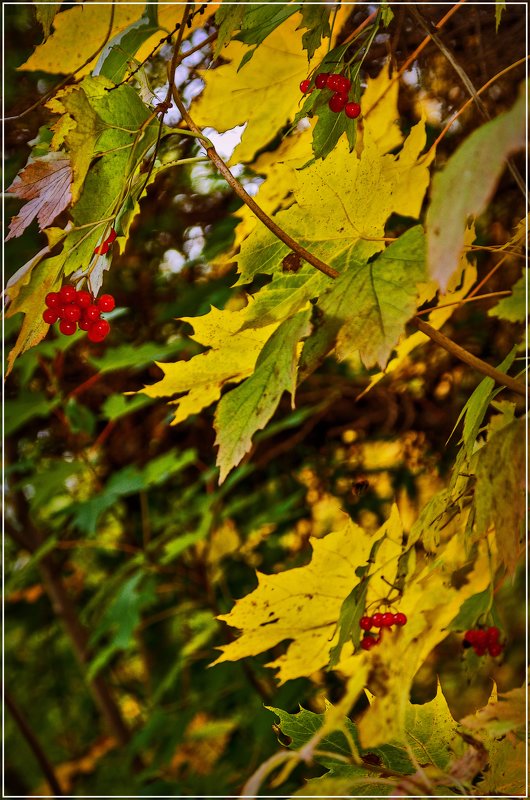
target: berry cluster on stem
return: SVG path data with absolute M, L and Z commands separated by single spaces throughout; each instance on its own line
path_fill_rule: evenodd
M 69 336 L 75 334 L 78 325 L 81 330 L 86 330 L 89 340 L 95 343 L 103 341 L 110 331 L 110 323 L 105 319 L 101 318 L 101 313 L 113 311 L 115 304 L 114 297 L 110 294 L 104 294 L 96 300 L 88 291 L 78 290 L 72 285 L 63 285 L 59 292 L 51 292 L 46 295 L 45 302 L 47 307 L 43 313 L 43 319 L 47 324 L 52 325 L 59 320 L 59 329 L 62 334 Z
M 111 245 L 115 240 L 117 236 L 116 232 L 113 227 L 108 237 L 99 245 L 94 249 L 94 254 L 103 255 L 107 253 Z
M 500 631 L 496 626 L 485 628 L 479 627 L 465 631 L 463 644 L 465 648 L 472 647 L 477 656 L 485 656 L 487 652 L 491 657 L 498 657 L 502 652 L 505 646 L 499 641 Z
M 401 612 L 395 613 L 388 612 L 382 613 L 377 612 L 371 616 L 363 616 L 360 620 L 360 628 L 366 633 L 360 643 L 362 649 L 369 650 L 374 646 L 380 643 L 382 629 L 387 628 L 390 632 L 392 625 L 404 626 L 407 622 L 407 618 L 405 614 Z M 373 627 L 380 629 L 380 633 L 376 638 L 369 633 Z
M 360 115 L 361 109 L 360 105 L 353 101 L 349 101 L 348 95 L 351 88 L 351 83 L 350 79 L 343 75 L 334 73 L 318 73 L 315 78 L 315 87 L 318 89 L 330 89 L 333 93 L 328 104 L 331 111 L 335 113 L 344 112 L 348 118 L 355 119 Z M 305 79 L 300 84 L 300 91 L 305 94 L 311 90 L 311 79 Z

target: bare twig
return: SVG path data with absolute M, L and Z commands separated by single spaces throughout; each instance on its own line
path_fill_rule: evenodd
M 473 302 L 494 297 L 506 296 L 513 294 L 509 289 L 504 291 L 493 292 L 482 295 L 474 296 L 470 295 L 463 299 L 439 305 L 428 308 L 417 312 L 417 316 L 422 316 L 441 309 L 458 305 L 458 306 L 469 302 Z
M 430 35 L 425 37 L 421 43 L 406 60 L 395 75 L 392 78 L 386 88 L 370 108 L 364 114 L 365 117 L 370 114 L 386 95 L 396 81 L 398 81 L 411 64 L 413 63 L 430 41 Z M 459 0 L 440 20 L 436 25 L 436 29 L 440 29 L 461 6 L 467 0 Z
M 491 116 L 469 77 L 464 69 L 457 61 L 453 54 L 437 34 L 430 29 L 425 19 L 416 7 L 413 4 L 410 8 L 411 13 L 418 23 L 427 33 L 451 65 L 453 69 L 457 74 L 475 104 L 482 115 L 486 120 L 490 120 Z M 526 199 L 526 185 L 523 178 L 511 158 L 507 158 L 506 163 L 515 181 L 522 192 Z
M 4 686 L 4 698 L 5 704 L 21 733 L 39 764 L 53 794 L 57 796 L 63 796 L 64 793 L 58 779 L 53 766 L 46 755 L 39 740 L 8 690 Z
M 139 195 L 141 197 L 147 186 L 151 177 L 159 148 L 162 135 L 164 116 L 170 106 L 170 102 L 172 93 L 171 89 L 174 83 L 175 74 L 180 55 L 180 50 L 187 21 L 189 17 L 190 11 L 189 5 L 185 5 L 182 18 L 175 45 L 171 62 L 168 71 L 168 89 L 165 99 L 161 105 L 167 109 L 160 114 L 160 120 L 156 143 L 145 181 Z
M 428 152 L 435 150 L 440 141 L 443 139 L 456 120 L 474 101 L 474 97 L 470 97 L 462 106 L 451 118 L 431 146 Z M 530 58 L 530 56 L 525 56 L 499 72 L 486 82 L 481 88 L 476 91 L 476 96 L 480 95 L 496 81 L 501 77 L 513 69 L 522 64 Z

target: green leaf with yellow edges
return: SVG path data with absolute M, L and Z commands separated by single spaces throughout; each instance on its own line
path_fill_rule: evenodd
M 220 468 L 220 484 L 231 469 L 238 465 L 251 446 L 253 433 L 264 428 L 273 415 L 284 391 L 289 391 L 293 399 L 293 408 L 297 377 L 297 368 L 300 351 L 299 342 L 310 333 L 310 311 L 308 310 L 282 322 L 266 343 L 257 360 L 254 372 L 245 382 L 223 396 L 218 405 L 215 416 L 215 426 L 217 433 L 216 443 L 219 447 L 217 463 Z

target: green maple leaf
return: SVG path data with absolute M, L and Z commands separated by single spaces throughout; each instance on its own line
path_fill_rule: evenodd
M 224 395 L 218 405 L 215 416 L 215 427 L 217 431 L 216 443 L 219 447 L 217 463 L 220 467 L 220 482 L 222 483 L 229 471 L 238 464 L 251 447 L 252 437 L 255 432 L 264 428 L 276 409 L 284 391 L 289 391 L 293 398 L 296 387 L 297 368 L 300 349 L 297 344 L 310 333 L 310 310 L 306 310 L 283 322 L 272 335 L 265 345 L 257 360 L 253 375 L 238 387 Z

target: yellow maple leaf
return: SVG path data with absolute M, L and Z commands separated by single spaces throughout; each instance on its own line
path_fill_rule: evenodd
M 212 306 L 209 313 L 200 317 L 181 318 L 193 325 L 194 331 L 193 339 L 199 343 L 210 348 L 204 353 L 195 356 L 188 361 L 181 361 L 171 364 L 158 364 L 165 376 L 157 383 L 140 391 L 151 397 L 169 397 L 181 393 L 182 397 L 171 402 L 177 409 L 171 424 L 177 424 L 192 414 L 197 413 L 219 399 L 223 386 L 228 383 L 238 383 L 252 374 L 258 356 L 267 340 L 278 326 L 278 322 L 259 329 L 250 328 L 240 332 L 252 304 L 238 311 L 220 310 Z
M 358 581 L 354 570 L 367 564 L 373 544 L 382 534 L 381 530 L 371 536 L 350 520 L 340 530 L 330 533 L 322 539 L 311 538 L 313 553 L 311 563 L 273 576 L 257 573 L 258 585 L 254 591 L 237 601 L 231 612 L 218 617 L 243 632 L 238 639 L 222 647 L 222 654 L 215 663 L 242 658 L 260 653 L 282 642 L 291 641 L 285 653 L 267 665 L 278 670 L 278 678 L 281 683 L 298 677 L 310 675 L 329 663 L 329 653 L 343 602 Z
M 297 29 L 300 23 L 300 13 L 295 13 L 271 33 L 257 49 L 251 60 L 238 70 L 240 62 L 249 49 L 248 45 L 234 40 L 222 51 L 223 58 L 230 62 L 212 70 L 200 72 L 206 83 L 205 90 L 192 106 L 191 115 L 200 126 L 211 126 L 223 132 L 246 123 L 246 128 L 230 162 L 251 161 L 256 151 L 268 143 L 287 122 L 293 119 L 298 110 L 301 96 L 299 85 L 313 67 L 318 64 L 326 50 L 326 45 L 320 46 L 308 66 L 307 53 L 303 50 L 300 33 Z
M 403 139 L 399 124 L 399 114 L 397 106 L 399 87 L 399 81 L 392 81 L 390 73 L 390 66 L 388 62 L 381 70 L 375 78 L 369 79 L 361 98 L 361 113 L 363 122 L 362 135 L 359 140 L 359 149 L 367 137 L 375 142 L 380 153 L 386 153 L 400 145 Z
M 53 22 L 54 32 L 42 43 L 38 45 L 32 55 L 17 69 L 32 71 L 42 71 L 53 74 L 68 74 L 77 70 L 92 54 L 96 53 L 95 58 L 76 74 L 78 78 L 90 73 L 98 62 L 100 54 L 97 50 L 104 45 L 109 26 L 111 5 L 114 5 L 114 20 L 107 44 L 112 45 L 112 39 L 125 31 L 127 27 L 141 18 L 147 5 L 141 3 L 133 4 L 124 0 L 112 3 L 85 3 L 79 4 L 56 15 Z M 158 25 L 160 30 L 155 33 L 140 46 L 136 54 L 130 53 L 131 58 L 135 55 L 136 61 L 141 62 L 149 55 L 160 40 L 160 31 L 166 32 L 174 30 L 176 23 L 182 18 L 183 6 L 176 4 L 158 6 Z M 186 28 L 187 37 L 195 30 L 203 26 L 205 21 L 203 16 L 196 14 L 191 21 L 191 25 Z
M 53 74 L 68 74 L 75 71 L 95 52 L 97 56 L 77 73 L 77 78 L 90 73 L 99 58 L 98 48 L 103 45 L 109 26 L 111 10 L 111 4 L 82 3 L 57 14 L 54 19 L 54 32 L 46 41 L 36 47 L 35 52 L 17 69 L 32 71 L 41 71 Z M 113 3 L 114 9 L 114 19 L 110 39 L 142 16 L 144 4 L 133 5 L 126 2 Z

